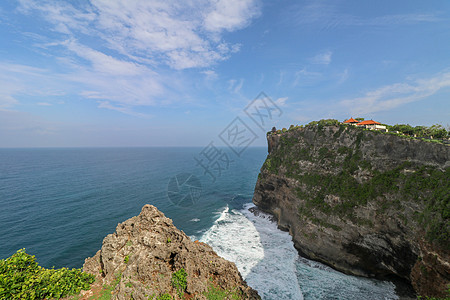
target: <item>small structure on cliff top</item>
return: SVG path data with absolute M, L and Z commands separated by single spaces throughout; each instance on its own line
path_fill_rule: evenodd
M 380 123 L 373 120 L 359 121 L 358 121 L 353 118 L 351 118 L 343 122 L 345 124 L 350 124 L 356 126 L 360 126 L 369 129 L 373 130 L 377 130 L 388 131 L 385 125 L 383 125 Z
M 368 129 L 375 130 L 382 130 L 387 131 L 387 129 L 385 125 L 383 125 L 380 123 L 373 120 L 367 120 L 358 123 L 357 126 L 362 126 Z
M 360 122 L 354 119 L 355 118 L 351 118 L 347 120 L 346 120 L 342 123 L 347 124 L 355 125 L 359 123 Z

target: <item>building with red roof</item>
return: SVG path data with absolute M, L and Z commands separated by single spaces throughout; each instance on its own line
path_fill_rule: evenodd
M 361 125 L 380 125 L 382 124 L 373 120 L 364 120 L 366 121 L 362 121 L 357 124 L 358 126 Z
M 351 118 L 347 120 L 342 123 L 355 125 L 360 122 L 352 118 Z
M 376 130 L 380 130 L 387 131 L 387 129 L 385 125 L 383 125 L 380 123 L 373 120 L 366 120 L 361 122 L 360 121 L 357 125 L 357 126 L 361 126 L 367 128 L 367 129 Z
M 361 126 L 361 127 L 373 130 L 377 130 L 388 131 L 385 125 L 383 125 L 380 123 L 376 121 L 372 120 L 358 121 L 353 118 L 351 118 L 343 122 L 345 124 L 349 124 L 357 126 Z

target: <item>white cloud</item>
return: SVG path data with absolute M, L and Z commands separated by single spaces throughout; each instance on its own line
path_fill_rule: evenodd
M 348 79 L 350 75 L 349 74 L 349 69 L 347 68 L 341 73 L 340 73 L 337 75 L 338 79 L 337 83 L 338 85 L 344 83 Z
M 307 5 L 302 5 L 296 4 L 288 11 L 289 19 L 294 19 L 299 24 L 316 24 L 325 29 L 330 29 L 345 26 L 381 26 L 404 25 L 408 25 L 429 22 L 438 22 L 446 19 L 439 18 L 436 13 L 419 13 L 403 14 L 387 15 L 370 18 L 365 18 L 340 11 L 340 6 L 336 3 L 315 1 Z
M 7 109 L 12 107 L 19 103 L 13 96 L 12 96 L 8 94 L 12 92 L 10 91 L 6 91 L 2 90 L 1 92 L 0 90 L 0 109 Z M 0 83 L 0 89 L 2 85 Z
M 18 64 L 4 63 L 0 62 L 0 108 L 6 109 L 10 109 L 20 104 L 18 99 L 22 96 L 43 97 L 63 96 L 65 93 L 60 89 L 64 86 L 57 77 L 51 75 L 49 71 L 45 69 L 32 67 L 24 65 Z
M 70 81 L 81 83 L 85 89 L 79 92 L 81 96 L 92 99 L 100 99 L 112 101 L 118 104 L 141 106 L 149 106 L 161 104 L 163 96 L 168 98 L 174 96 L 156 75 L 156 78 L 152 76 L 153 73 L 138 75 L 140 76 L 117 76 L 113 74 L 109 74 L 93 73 L 86 69 L 81 69 L 79 72 L 68 75 L 64 78 Z M 174 79 L 174 84 L 176 83 Z
M 122 105 L 116 105 L 112 104 L 108 101 L 98 101 L 98 107 L 100 108 L 104 108 L 121 112 L 122 113 L 134 116 L 147 118 L 151 117 L 151 115 L 137 112 L 133 111 L 132 108 Z
M 279 74 L 279 79 L 277 83 L 277 86 L 279 86 L 283 83 L 285 75 L 285 72 L 284 71 L 280 71 Z
M 285 106 L 286 104 L 287 99 L 288 101 L 288 97 L 280 97 L 282 98 L 278 98 L 276 101 L 275 99 L 275 103 L 279 106 Z
M 207 0 L 176 2 L 159 0 L 149 1 L 117 1 L 93 0 L 88 4 L 78 7 L 65 2 L 50 0 L 44 1 L 20 0 L 21 7 L 20 11 L 27 13 L 37 12 L 41 14 L 54 26 L 53 30 L 73 37 L 80 33 L 89 35 L 104 41 L 107 47 L 141 63 L 165 64 L 175 69 L 206 67 L 225 59 L 231 54 L 239 50 L 240 44 L 229 44 L 223 41 L 221 35 L 221 31 L 234 31 L 248 26 L 252 20 L 260 14 L 259 0 Z
M 442 73 L 431 78 L 425 79 L 419 79 L 410 83 L 398 83 L 378 88 L 378 89 L 368 92 L 362 97 L 341 101 L 340 104 L 341 105 L 354 115 L 359 114 L 368 114 L 376 112 L 389 110 L 408 103 L 424 99 L 434 94 L 441 89 L 450 87 L 450 73 Z
M 242 88 L 244 83 L 244 78 L 243 80 L 242 78 L 238 81 L 234 79 L 229 80 L 228 83 L 229 85 L 228 90 L 234 93 L 239 93 Z
M 61 1 L 45 1 L 23 0 L 19 0 L 20 6 L 18 7 L 18 11 L 23 13 L 30 14 L 36 11 L 45 16 L 48 21 L 54 25 L 54 30 L 65 34 L 71 34 L 74 29 L 85 33 L 89 32 L 88 26 L 95 18 L 95 13 L 91 10 L 89 6 L 85 6 L 83 10 L 75 8 L 75 7 L 68 3 L 64 3 Z
M 42 106 L 52 106 L 52 104 L 47 102 L 38 102 L 37 105 Z
M 260 9 L 258 1 L 252 0 L 217 0 L 213 1 L 212 10 L 208 12 L 205 18 L 204 23 L 205 28 L 209 31 L 215 32 L 219 32 L 223 30 L 232 31 L 246 27 L 250 22 L 252 18 L 257 17 L 260 13 Z
M 322 64 L 327 65 L 331 63 L 332 52 L 330 51 L 325 51 L 327 52 L 320 53 L 310 59 L 311 63 L 316 64 Z
M 116 58 L 82 45 L 73 40 L 62 43 L 73 52 L 78 56 L 88 61 L 92 67 L 92 71 L 96 72 L 119 76 L 127 76 L 142 75 L 150 70 L 146 67 L 133 62 L 116 59 Z
M 66 51 L 55 60 L 67 68 L 64 73 L 51 76 L 43 73 L 39 74 L 41 82 L 57 76 L 56 82 L 77 86 L 77 93 L 85 98 L 101 100 L 98 107 L 111 109 L 133 115 L 132 106 L 164 105 L 177 101 L 192 85 L 185 82 L 186 78 L 182 73 L 172 71 L 193 68 L 207 68 L 203 72 L 208 80 L 217 78 L 217 74 L 208 68 L 226 59 L 240 50 L 241 43 L 229 43 L 223 39 L 223 34 L 243 28 L 249 25 L 253 19 L 259 16 L 261 11 L 259 0 L 205 0 L 177 2 L 161 0 L 143 1 L 126 1 L 92 0 L 84 2 L 77 2 L 50 0 L 19 0 L 18 12 L 34 17 L 43 17 L 55 33 L 43 39 L 38 39 L 39 47 L 53 50 L 46 53 L 56 53 L 62 49 Z M 10 88 L 0 100 L 0 106 L 7 107 L 14 105 L 16 92 Z M 242 87 L 244 80 L 240 80 L 233 89 L 237 94 Z M 23 65 L 22 72 L 40 73 Z M 95 44 L 88 42 L 95 39 Z
M 210 80 L 214 80 L 218 78 L 218 76 L 216 72 L 212 70 L 207 70 L 200 72 L 206 76 L 206 79 Z
M 294 80 L 292 84 L 293 87 L 298 86 L 310 86 L 315 84 L 321 80 L 323 79 L 323 74 L 319 72 L 311 71 L 309 71 L 305 68 L 304 68 L 296 72 L 295 73 Z
M 428 13 L 430 14 L 406 14 L 388 15 L 375 18 L 367 21 L 367 24 L 372 25 L 384 25 L 407 24 L 413 24 L 427 22 L 436 22 L 441 20 L 437 15 Z

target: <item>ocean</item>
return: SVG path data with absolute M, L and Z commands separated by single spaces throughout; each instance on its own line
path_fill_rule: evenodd
M 267 148 L 249 148 L 235 153 L 228 148 L 207 147 L 203 148 L 66 148 L 0 149 L 0 259 L 6 258 L 22 248 L 36 257 L 40 265 L 47 267 L 81 267 L 85 258 L 92 256 L 101 248 L 103 238 L 114 231 L 118 223 L 138 214 L 144 204 L 152 204 L 173 220 L 175 225 L 192 238 L 206 242 L 212 246 L 218 254 L 235 263 L 248 284 L 257 290 L 263 299 L 397 299 L 394 286 L 391 282 L 348 276 L 319 263 L 300 257 L 295 249 L 288 233 L 280 231 L 269 216 L 261 213 L 257 216 L 250 212 L 252 196 L 258 173 L 267 155 Z

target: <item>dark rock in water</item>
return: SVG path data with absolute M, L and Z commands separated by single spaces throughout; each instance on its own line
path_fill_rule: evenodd
M 274 216 L 266 213 L 264 212 L 256 206 L 253 206 L 248 209 L 251 213 L 257 217 L 263 217 L 267 219 L 272 222 L 276 222 L 276 220 Z
M 448 145 L 433 143 L 341 125 L 337 126 L 310 126 L 295 129 L 279 134 L 274 133 L 267 135 L 269 154 L 258 176 L 253 201 L 262 211 L 272 214 L 281 229 L 289 231 L 300 254 L 308 258 L 322 262 L 345 273 L 409 283 L 419 295 L 445 297 L 450 281 L 450 228 L 448 212 L 450 193 L 450 149 Z M 404 285 L 398 293 L 411 294 Z
M 102 247 L 93 257 L 85 260 L 83 270 L 97 276 L 98 288 L 109 286 L 114 299 L 147 299 L 167 294 L 171 295 L 175 299 L 206 299 L 205 292 L 219 289 L 228 292 L 230 297 L 239 295 L 239 299 L 260 299 L 256 291 L 249 287 L 242 278 L 234 263 L 228 261 L 218 256 L 209 245 L 197 241 L 193 242 L 185 234 L 174 226 L 171 219 L 165 217 L 155 206 L 145 205 L 139 215 L 131 218 L 117 226 L 115 233 L 109 235 L 104 239 Z M 186 273 L 186 287 L 180 290 L 173 282 L 173 273 L 181 274 L 183 269 Z M 87 297 L 93 294 L 100 294 L 105 291 L 95 291 L 94 287 L 90 292 L 85 295 Z

